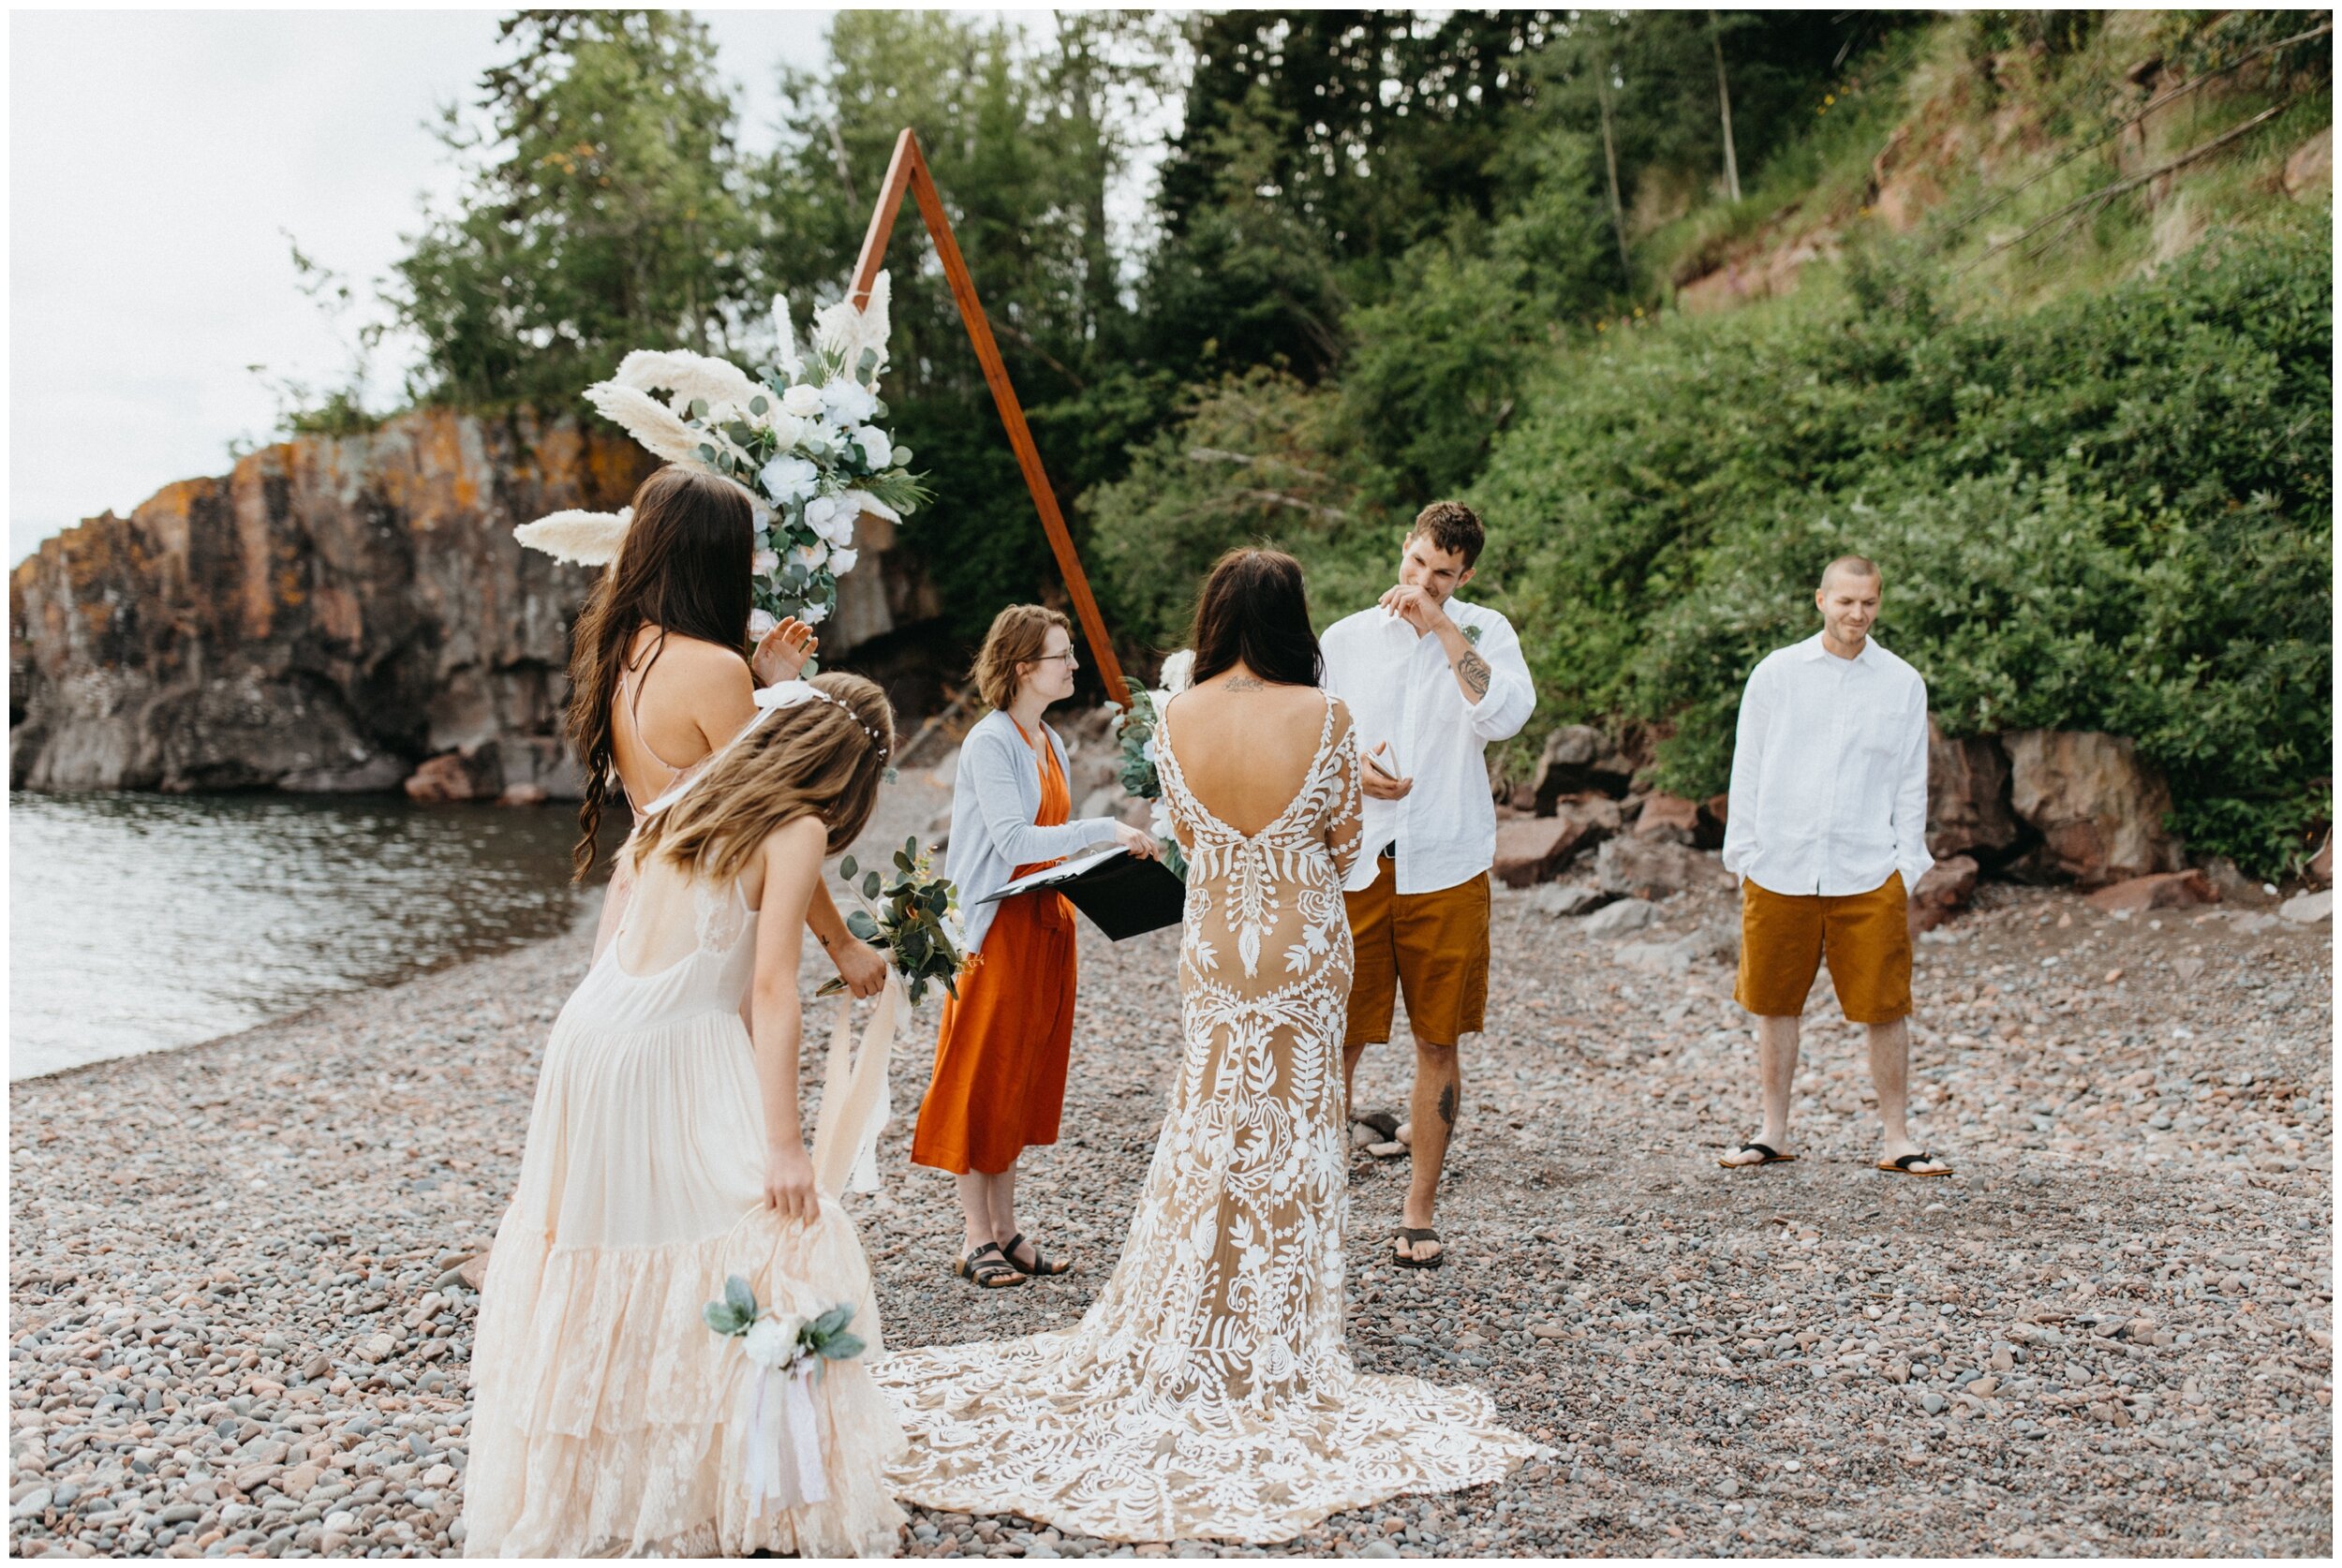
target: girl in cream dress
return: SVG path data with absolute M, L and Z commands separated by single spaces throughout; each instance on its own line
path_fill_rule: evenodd
M 631 844 L 635 886 L 611 938 L 556 1022 L 542 1066 L 516 1194 L 496 1236 L 472 1355 L 475 1410 L 465 1516 L 470 1556 L 891 1555 L 903 1519 L 883 1478 L 905 1441 L 892 1407 L 859 1359 L 825 1361 L 810 1385 L 817 1480 L 778 1503 L 758 1486 L 774 1465 L 749 1442 L 758 1373 L 738 1339 L 718 1336 L 702 1318 L 732 1275 L 746 1277 L 762 1305 L 808 1320 L 843 1305 L 872 1356 L 881 1343 L 867 1260 L 837 1197 L 883 1116 L 882 1083 L 900 987 L 890 981 L 860 1059 L 852 1060 L 841 1018 L 810 1153 L 800 1136 L 798 959 L 824 855 L 844 848 L 866 824 L 894 737 L 890 712 L 880 688 L 857 676 L 827 674 L 760 692 L 761 714 L 698 775 L 652 805 Z

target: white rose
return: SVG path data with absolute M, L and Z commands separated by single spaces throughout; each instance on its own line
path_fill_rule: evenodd
M 827 545 L 818 540 L 808 544 L 796 544 L 791 548 L 789 558 L 792 563 L 804 567 L 808 572 L 819 569 L 829 558 L 830 553 Z
M 752 610 L 749 618 L 749 630 L 752 639 L 760 640 L 778 624 L 777 618 L 769 613 L 760 608 Z
M 834 574 L 841 576 L 852 570 L 858 562 L 859 555 L 858 550 L 849 545 L 831 550 L 828 556 L 830 569 Z
M 1193 650 L 1181 649 L 1167 658 L 1162 667 L 1163 688 L 1165 692 L 1175 694 L 1187 688 L 1190 683 L 1195 656 Z
M 824 383 L 820 390 L 822 404 L 834 421 L 840 424 L 858 423 L 868 421 L 876 412 L 877 401 L 875 394 L 851 378 L 841 377 Z
M 768 495 L 777 500 L 814 495 L 820 481 L 820 471 L 814 464 L 802 458 L 785 455 L 776 458 L 764 467 L 760 476 Z
M 868 466 L 874 470 L 882 469 L 889 466 L 892 456 L 891 445 L 887 434 L 874 426 L 863 425 L 852 432 L 852 438 L 862 449 Z
M 822 389 L 808 383 L 796 383 L 788 388 L 781 397 L 780 406 L 783 412 L 800 420 L 814 418 L 823 411 L 824 400 Z
M 804 520 L 808 526 L 819 528 L 832 518 L 840 509 L 841 503 L 834 496 L 817 495 L 806 502 L 803 510 Z
M 801 1321 L 793 1315 L 768 1312 L 759 1317 L 744 1336 L 744 1350 L 749 1359 L 756 1365 L 769 1368 L 784 1368 L 797 1358 Z
M 803 606 L 798 613 L 798 617 L 805 625 L 811 626 L 818 625 L 827 618 L 830 608 L 825 604 L 818 602 L 809 602 Z
M 771 549 L 759 549 L 752 555 L 751 567 L 753 574 L 760 577 L 767 577 L 778 571 L 780 564 L 780 555 Z

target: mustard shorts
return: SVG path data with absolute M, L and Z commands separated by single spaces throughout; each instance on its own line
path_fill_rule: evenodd
M 1371 888 L 1344 895 L 1356 953 L 1345 1046 L 1388 1042 L 1396 998 L 1402 988 L 1413 1032 L 1427 1043 L 1449 1045 L 1483 1028 L 1490 947 L 1490 887 L 1486 872 L 1452 888 L 1404 896 L 1395 892 L 1395 859 L 1385 857 Z
M 1911 1013 L 1912 946 L 1908 931 L 1905 892 L 1899 870 L 1876 890 L 1853 895 L 1781 895 L 1743 879 L 1742 942 L 1735 998 L 1745 1010 L 1762 1016 L 1800 1016 L 1820 964 L 1826 960 L 1840 1006 L 1849 1022 L 1886 1024 Z

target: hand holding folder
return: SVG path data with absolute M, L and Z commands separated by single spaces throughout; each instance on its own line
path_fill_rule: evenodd
M 1112 940 L 1119 940 L 1179 923 L 1184 915 L 1185 882 L 1157 859 L 1141 859 L 1116 846 L 1018 879 L 980 902 L 989 902 L 1044 889 L 1062 894 Z

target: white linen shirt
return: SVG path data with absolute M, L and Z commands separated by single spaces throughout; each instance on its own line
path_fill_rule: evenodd
M 1869 638 L 1851 660 L 1830 653 L 1820 635 L 1773 652 L 1761 660 L 1748 679 L 1740 709 L 1729 791 L 1723 863 L 1727 869 L 1775 894 L 1840 896 L 1873 892 L 1900 869 L 1907 895 L 1934 863 L 1926 846 L 1928 733 L 1926 688 L 1916 670 Z
M 1499 612 L 1450 599 L 1445 612 L 1474 643 L 1491 670 L 1489 688 L 1477 703 L 1467 703 L 1439 637 L 1424 634 L 1377 604 L 1330 626 L 1321 640 L 1328 688 L 1349 706 L 1361 755 L 1386 740 L 1397 774 L 1414 780 L 1408 795 L 1395 802 L 1364 796 L 1360 853 L 1344 885 L 1360 892 L 1373 884 L 1382 850 L 1397 838 L 1396 892 L 1406 895 L 1455 887 L 1490 869 L 1495 853 L 1495 814 L 1483 755 L 1486 745 L 1518 734 L 1535 706 L 1534 689 L 1511 623 Z

